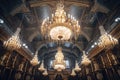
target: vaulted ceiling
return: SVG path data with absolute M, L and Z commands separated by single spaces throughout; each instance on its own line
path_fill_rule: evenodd
M 15 1 L 7 0 L 0 0 L 0 6 L 1 18 L 3 18 L 8 25 L 7 27 L 9 28 L 8 33 L 10 29 L 10 31 L 15 32 L 15 31 L 17 27 L 21 27 L 22 28 L 20 37 L 24 44 L 25 43 L 28 47 L 28 48 L 31 52 L 35 53 L 36 50 L 39 50 L 38 55 L 40 60 L 45 59 L 47 63 L 48 62 L 52 59 L 54 59 L 54 56 L 57 51 L 58 44 L 54 42 L 49 42 L 46 40 L 44 40 L 44 39 L 40 32 L 40 29 L 42 21 L 47 17 L 51 17 L 51 14 L 55 12 L 56 8 L 56 3 L 57 5 L 58 0 L 13 0 Z M 119 0 L 114 0 L 114 4 L 113 5 L 113 0 L 64 0 L 65 11 L 69 14 L 73 15 L 79 22 L 81 29 L 81 33 L 77 41 L 73 42 L 68 41 L 61 44 L 62 48 L 63 48 L 63 52 L 65 56 L 65 59 L 67 59 L 71 62 L 77 59 L 79 62 L 81 59 L 82 52 L 83 50 L 88 51 L 91 47 L 91 45 L 98 37 L 100 35 L 98 27 L 100 25 L 111 25 L 106 23 L 108 23 L 110 18 L 109 15 L 115 15 L 111 13 L 118 5 Z M 108 27 L 105 26 L 105 29 L 109 31 Z M 22 23 L 22 26 L 19 25 Z

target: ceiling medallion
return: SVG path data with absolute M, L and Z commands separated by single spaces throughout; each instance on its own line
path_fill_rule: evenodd
M 16 32 L 6 41 L 4 41 L 4 46 L 9 50 L 15 50 L 21 48 L 21 42 L 19 36 L 19 34 L 21 30 L 20 28 L 17 28 Z
M 59 46 L 58 51 L 55 56 L 55 59 L 53 63 L 53 66 L 55 70 L 60 71 L 64 70 L 66 65 L 65 64 L 64 56 L 62 52 L 62 48 L 60 47 Z
M 72 38 L 75 38 L 75 41 L 79 35 L 80 31 L 80 26 L 77 20 L 71 15 L 70 14 L 66 15 L 66 12 L 64 10 L 64 6 L 61 0 L 57 5 L 56 8 L 57 6 L 57 8 L 54 14 L 53 13 L 51 18 L 48 18 L 50 17 L 44 19 L 41 26 L 41 34 L 45 37 L 49 38 L 53 40 L 68 40 Z
M 98 46 L 101 48 L 109 49 L 112 48 L 117 44 L 118 44 L 118 40 L 117 39 L 113 37 L 105 31 L 104 27 L 102 26 L 99 27 L 101 35 L 98 41 Z

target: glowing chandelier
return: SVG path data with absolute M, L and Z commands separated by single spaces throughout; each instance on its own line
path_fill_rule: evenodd
M 38 69 L 38 70 L 43 71 L 45 70 L 43 62 L 42 62 L 39 68 Z
M 17 28 L 16 32 L 6 41 L 4 41 L 4 46 L 9 50 L 15 50 L 21 48 L 21 42 L 19 36 L 19 34 L 21 30 L 20 28 Z
M 41 27 L 41 34 L 47 38 L 54 40 L 68 40 L 74 38 L 76 40 L 79 35 L 80 31 L 80 26 L 78 22 L 73 16 L 69 14 L 67 15 L 65 11 L 64 10 L 64 6 L 61 0 L 57 5 L 56 8 L 57 6 L 57 8 L 54 14 L 53 13 L 51 19 L 48 17 L 43 20 Z
M 47 69 L 45 69 L 45 71 L 43 73 L 44 76 L 47 76 L 48 74 Z
M 38 52 L 37 50 L 33 58 L 30 62 L 33 66 L 35 66 L 39 64 L 40 62 L 38 60 Z
M 43 60 L 39 68 L 37 69 L 39 70 L 44 73 L 41 73 L 45 76 L 49 75 L 48 74 L 47 69 L 44 68 L 44 66 L 43 62 L 44 64 Z
M 60 47 L 59 46 L 58 51 L 55 56 L 55 59 L 53 63 L 53 66 L 55 70 L 60 71 L 64 70 L 66 65 L 65 66 L 64 56 L 62 52 L 62 48 Z
M 118 44 L 118 40 L 117 39 L 113 37 L 105 31 L 104 27 L 102 26 L 99 27 L 101 35 L 98 41 L 98 46 L 101 48 L 109 49 L 112 48 L 117 44 Z
M 85 53 L 85 51 L 83 51 L 83 54 L 81 64 L 85 65 L 86 66 L 90 64 L 91 62 Z
M 76 60 L 75 69 L 74 70 L 78 72 L 81 70 L 81 69 L 78 64 Z
M 77 75 L 76 74 L 74 70 L 75 69 L 72 69 L 72 73 L 69 75 L 73 76 Z

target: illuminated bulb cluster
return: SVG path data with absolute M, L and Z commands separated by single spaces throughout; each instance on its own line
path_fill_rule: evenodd
M 101 26 L 99 27 L 101 34 L 101 35 L 98 41 L 98 46 L 102 48 L 108 49 L 113 48 L 117 43 L 118 45 L 118 40 L 117 39 L 113 37 L 104 30 L 103 26 Z
M 18 28 L 17 27 L 17 31 L 6 41 L 4 41 L 4 46 L 9 50 L 15 50 L 21 48 L 21 42 L 19 36 L 20 30 L 22 29 Z
M 41 62 L 38 61 L 38 57 L 36 53 L 35 55 L 31 61 L 29 62 L 34 66 L 35 66 L 39 64 Z
M 51 32 L 53 31 L 51 31 L 54 27 L 63 26 L 67 28 L 61 28 L 63 29 L 67 29 L 68 32 L 69 30 L 71 34 L 70 35 L 69 40 L 74 34 L 75 39 L 79 36 L 80 30 L 80 26 L 78 22 L 78 20 L 77 20 L 71 15 L 70 14 L 66 15 L 66 12 L 64 10 L 64 6 L 62 2 L 59 2 L 57 5 L 57 10 L 56 8 L 55 14 L 52 14 L 52 18 L 51 19 L 48 17 L 43 20 L 41 27 L 41 33 L 42 35 L 52 39 L 55 40 L 61 40 L 58 38 L 53 38 L 52 36 L 56 35 L 54 31 L 53 34 Z M 59 35 L 56 36 L 66 36 L 70 33 L 64 35 L 64 34 L 61 33 L 63 32 L 58 31 Z M 64 37 L 62 40 L 67 40 L 69 39 Z M 66 32 L 66 30 L 62 31 L 65 32 Z
M 90 64 L 91 62 L 85 53 L 85 51 L 83 51 L 83 54 L 81 64 L 85 65 L 86 66 Z

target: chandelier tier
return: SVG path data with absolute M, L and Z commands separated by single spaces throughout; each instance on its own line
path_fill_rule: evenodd
M 44 36 L 49 38 L 53 40 L 68 40 L 73 38 L 73 36 L 76 40 L 79 35 L 80 31 L 80 26 L 78 22 L 73 16 L 69 14 L 67 15 L 64 9 L 64 6 L 61 0 L 57 5 L 56 8 L 57 6 L 57 8 L 54 14 L 53 13 L 51 19 L 48 17 L 43 20 L 41 27 L 41 34 Z
M 81 64 L 85 65 L 86 66 L 90 64 L 91 62 L 85 53 L 85 51 L 83 51 L 83 54 Z
M 105 31 L 104 27 L 102 26 L 99 27 L 101 35 L 98 41 L 98 46 L 101 48 L 109 49 L 112 48 L 117 44 L 118 44 L 118 40 L 117 39 L 113 37 Z
M 62 52 L 62 48 L 60 47 L 59 46 L 58 51 L 55 56 L 55 59 L 53 63 L 53 66 L 55 70 L 60 71 L 64 70 L 66 65 L 65 66 L 64 56 Z
M 43 62 L 42 62 L 39 68 L 38 69 L 38 70 L 43 71 L 45 70 Z
M 6 41 L 4 41 L 4 46 L 9 50 L 15 50 L 21 48 L 21 42 L 19 36 L 19 34 L 21 30 L 20 28 L 17 28 L 16 32 Z
M 35 66 L 39 64 L 40 62 L 38 59 L 38 52 L 36 52 L 33 58 L 30 62 L 33 66 Z

